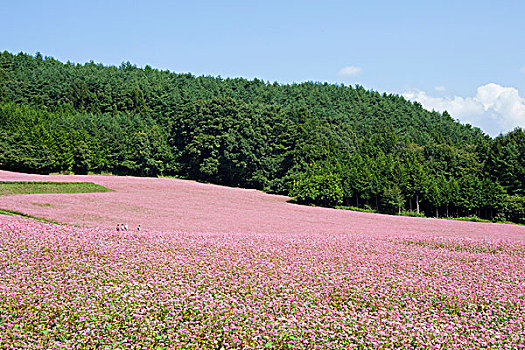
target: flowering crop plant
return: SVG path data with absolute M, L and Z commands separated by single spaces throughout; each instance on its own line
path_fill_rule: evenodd
M 519 226 L 399 217 L 295 206 L 275 197 L 256 192 L 164 179 L 101 179 L 96 182 L 115 190 L 109 193 L 64 195 L 49 194 L 8 196 L 0 201 L 0 208 L 9 203 L 18 205 L 17 210 L 50 210 L 39 214 L 64 222 L 59 226 L 18 217 L 0 215 L 0 348 L 13 349 L 63 348 L 248 349 L 404 349 L 525 348 L 525 230 Z M 158 182 L 167 193 L 171 186 L 183 193 L 157 198 L 160 219 L 145 209 L 155 201 L 146 197 L 135 207 L 131 206 L 141 193 L 149 193 Z M 115 220 L 118 216 L 142 221 L 146 229 L 142 231 L 116 231 L 104 220 Z M 99 214 L 90 225 L 80 199 L 100 199 Z M 168 219 L 169 205 L 187 197 L 188 201 L 176 210 L 186 210 L 187 222 L 176 216 Z M 204 209 L 198 209 L 191 200 L 191 196 L 212 201 L 214 206 L 229 205 L 228 210 L 211 211 L 210 204 L 203 203 Z M 79 216 L 78 222 L 58 209 L 60 198 Z M 118 181 L 128 182 L 130 189 L 119 187 Z M 200 230 L 188 230 L 192 223 Z

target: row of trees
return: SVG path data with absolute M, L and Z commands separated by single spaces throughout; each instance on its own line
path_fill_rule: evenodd
M 84 65 L 64 64 L 49 57 L 0 53 L 0 163 L 3 168 L 31 172 L 107 172 L 148 176 L 175 175 L 232 186 L 244 186 L 293 195 L 300 202 L 331 206 L 344 205 L 373 208 L 390 213 L 409 210 L 435 216 L 475 215 L 491 219 L 505 218 L 523 223 L 525 165 L 524 132 L 520 128 L 493 140 L 478 129 L 457 123 L 446 113 L 429 112 L 399 96 L 382 94 L 357 87 L 312 83 L 282 85 L 255 80 L 197 77 L 146 68 L 140 69 L 127 63 L 117 68 L 90 63 Z
M 336 206 L 341 205 L 373 208 L 386 213 L 399 213 L 407 209 L 416 213 L 424 213 L 428 216 L 475 216 L 500 220 L 506 217 L 517 222 L 523 221 L 524 197 L 517 194 L 509 196 L 504 186 L 485 175 L 482 171 L 465 173 L 459 176 L 452 176 L 442 172 L 435 172 L 427 159 L 421 159 L 421 155 L 413 154 L 414 150 L 401 148 L 397 151 L 416 161 L 407 161 L 390 154 L 386 155 L 381 153 L 374 157 L 359 154 L 347 155 L 334 161 L 313 163 L 294 183 L 292 193 L 300 202 L 321 204 L 327 206 Z

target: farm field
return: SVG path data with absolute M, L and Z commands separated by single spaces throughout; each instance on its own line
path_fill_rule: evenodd
M 140 223 L 145 230 L 201 232 L 272 233 L 347 233 L 372 236 L 388 233 L 423 234 L 452 237 L 475 238 L 525 239 L 525 228 L 513 225 L 462 222 L 427 218 L 404 217 L 304 206 L 287 203 L 289 197 L 262 193 L 255 190 L 234 188 L 176 179 L 131 177 L 66 175 L 55 175 L 47 176 L 0 171 L 0 181 L 90 182 L 101 185 L 113 191 L 102 193 L 46 194 L 0 196 L 0 208 L 13 210 L 59 222 L 87 227 L 114 228 L 117 223 L 128 223 L 132 229 Z
M 0 207 L 59 222 L 64 225 L 56 225 L 0 214 L 0 348 L 133 348 L 289 349 L 394 348 L 525 348 L 525 228 L 520 226 L 390 216 L 287 204 L 287 197 L 174 179 L 91 176 L 41 176 L 0 171 L 0 181 L 90 182 L 109 188 L 112 192 L 72 194 L 45 194 L 0 196 Z M 115 232 L 114 225 L 124 222 L 132 228 L 141 223 L 145 231 Z

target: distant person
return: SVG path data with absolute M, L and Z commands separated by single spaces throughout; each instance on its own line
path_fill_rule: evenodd
M 120 224 L 117 224 L 116 229 L 117 232 L 120 231 Z
M 124 224 L 121 224 L 120 229 L 122 231 L 124 231 Z
M 125 231 L 128 231 L 128 225 L 127 222 L 124 226 Z
M 139 224 L 137 228 L 137 231 L 141 231 L 141 225 Z

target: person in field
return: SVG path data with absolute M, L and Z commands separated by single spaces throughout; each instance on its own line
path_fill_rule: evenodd
M 117 224 L 116 229 L 117 232 L 120 231 L 120 224 Z
M 141 231 L 141 225 L 139 224 L 137 228 L 137 231 Z
M 128 226 L 127 222 L 124 226 L 124 230 L 127 231 L 128 231 Z

